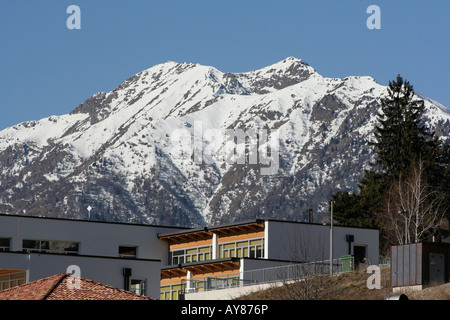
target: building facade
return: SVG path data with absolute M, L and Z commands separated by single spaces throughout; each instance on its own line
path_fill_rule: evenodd
M 160 269 L 162 261 L 166 261 L 168 257 L 167 244 L 158 240 L 157 233 L 168 232 L 183 229 L 170 227 L 74 220 L 11 215 L 0 215 L 0 290 L 26 282 L 33 281 L 64 272 L 72 273 L 78 272 L 80 276 L 119 288 L 125 289 L 154 298 L 159 298 Z
M 394 292 L 399 292 L 411 290 L 421 290 L 426 286 L 446 283 L 450 282 L 450 243 L 440 242 L 423 242 L 392 246 L 391 249 L 391 283 Z
M 372 229 L 343 227 L 339 226 L 333 227 L 333 241 L 330 243 L 330 225 L 302 223 L 267 219 L 250 221 L 216 227 L 195 229 L 159 234 L 159 239 L 167 243 L 169 248 L 167 266 L 163 267 L 161 273 L 161 299 L 183 299 L 185 294 L 221 288 L 237 287 L 249 284 L 275 280 L 280 277 L 280 270 L 284 270 L 286 276 L 295 272 L 290 266 L 294 263 L 302 263 L 323 262 L 320 267 L 325 270 L 329 265 L 325 261 L 330 259 L 330 246 L 332 246 L 333 259 L 351 255 L 356 263 L 364 261 L 373 264 L 378 264 L 379 255 L 378 240 L 378 230 Z
M 325 263 L 330 257 L 330 244 L 333 249 L 333 259 L 346 255 L 354 256 L 355 262 L 368 261 L 372 264 L 378 264 L 378 230 L 333 226 L 333 241 L 330 241 L 330 226 L 326 225 L 262 219 L 196 229 L 160 226 L 34 217 L 14 215 L 0 215 L 0 290 L 65 272 L 147 296 L 162 299 L 184 299 L 188 294 L 223 288 L 237 287 L 277 280 L 280 276 L 280 270 L 291 276 L 294 272 L 289 265 L 301 263 L 317 263 L 324 270 L 338 268 L 339 262 Z

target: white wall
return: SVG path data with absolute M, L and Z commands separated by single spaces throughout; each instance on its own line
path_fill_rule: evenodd
M 277 281 L 286 278 L 285 274 L 284 276 L 285 269 L 279 267 L 290 265 L 291 263 L 287 261 L 276 260 L 260 259 L 248 258 L 240 259 L 240 263 L 241 279 L 245 280 L 247 285 L 250 283 L 260 283 L 272 281 Z
M 0 252 L 0 268 L 9 269 L 27 270 L 27 282 L 38 280 L 47 277 L 62 273 L 73 273 L 72 269 L 67 270 L 69 266 L 75 265 L 79 268 L 80 272 L 79 276 L 91 280 L 118 288 L 124 289 L 124 285 L 123 268 L 132 268 L 132 274 L 130 279 L 146 279 L 146 295 L 155 298 L 159 298 L 160 276 L 160 260 L 144 260 L 113 258 L 71 255 L 59 255 L 53 254 Z
M 330 225 L 325 225 L 278 221 L 268 220 L 268 234 L 269 238 L 267 251 L 269 259 L 294 260 L 315 261 L 328 260 L 330 253 Z M 379 231 L 374 229 L 344 227 L 333 225 L 333 258 L 339 258 L 340 256 L 349 254 L 346 236 L 348 234 L 354 235 L 354 241 L 351 247 L 351 255 L 355 245 L 362 245 L 366 246 L 366 254 L 369 259 L 371 264 L 379 264 Z
M 11 251 L 22 251 L 22 239 L 58 240 L 80 242 L 79 249 L 79 255 L 91 255 L 113 257 L 118 257 L 118 247 L 121 245 L 138 246 L 137 258 L 146 259 L 158 259 L 162 260 L 163 264 L 167 264 L 168 252 L 168 247 L 167 243 L 158 239 L 156 234 L 161 233 L 176 231 L 181 229 L 168 227 L 136 225 L 119 223 L 91 222 L 75 220 L 71 220 L 0 215 L 0 237 L 11 237 Z
M 168 244 L 158 239 L 157 234 L 181 230 L 178 228 L 156 226 L 134 225 L 130 224 L 101 222 L 29 217 L 6 215 L 0 215 L 0 237 L 11 238 L 11 253 L 5 252 L 0 252 L 0 269 L 19 269 L 28 271 L 28 281 L 32 281 L 67 271 L 67 266 L 76 265 L 81 268 L 81 277 L 113 286 L 119 288 L 124 288 L 123 268 L 132 268 L 132 279 L 147 279 L 147 295 L 159 299 L 160 283 L 160 267 L 167 264 L 168 256 Z M 79 250 L 78 255 L 45 254 L 35 253 L 30 254 L 22 253 L 22 239 L 71 241 L 79 242 Z M 119 258 L 118 249 L 119 245 L 138 246 L 136 259 L 127 259 Z
M 228 300 L 235 299 L 248 294 L 271 288 L 281 285 L 281 281 L 277 283 L 267 283 L 258 285 L 250 286 L 229 288 L 217 290 L 205 291 L 190 293 L 185 294 L 185 300 Z

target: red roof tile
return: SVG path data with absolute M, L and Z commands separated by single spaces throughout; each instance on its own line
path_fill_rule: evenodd
M 128 291 L 83 278 L 79 278 L 79 285 L 76 289 L 73 283 L 67 282 L 72 280 L 71 275 L 66 273 L 62 273 L 56 275 L 4 290 L 0 292 L 0 300 L 152 300 L 151 298 Z

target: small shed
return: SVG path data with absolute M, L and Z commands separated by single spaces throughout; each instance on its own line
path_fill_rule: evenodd
M 424 286 L 442 283 L 450 282 L 450 243 L 421 242 L 423 243 L 414 243 L 403 245 L 391 246 L 391 283 L 393 288 L 398 287 L 415 287 L 421 290 Z

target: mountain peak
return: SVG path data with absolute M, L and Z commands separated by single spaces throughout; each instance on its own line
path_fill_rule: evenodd
M 290 56 L 280 62 L 283 63 L 297 63 L 309 66 L 309 64 L 305 61 L 301 59 L 297 58 L 293 56 Z
M 312 75 L 317 73 L 310 65 L 303 60 L 290 56 L 283 60 L 263 68 L 242 74 L 240 74 L 242 80 L 248 87 L 250 92 L 260 94 L 264 94 L 285 88 L 297 84 L 310 78 Z
M 305 70 L 307 69 L 315 72 L 313 68 L 305 61 L 301 59 L 291 56 L 289 56 L 289 57 L 265 67 L 264 67 L 259 70 L 270 71 L 274 71 L 279 72 L 282 70 L 288 70 L 292 72 L 292 71 L 299 70 Z
M 152 67 L 132 76 L 112 91 L 97 93 L 78 106 L 71 114 L 29 122 L 0 131 L 0 211 L 8 213 L 18 213 L 79 219 L 86 217 L 88 205 L 94 208 L 91 217 L 96 220 L 196 226 L 259 218 L 302 219 L 300 213 L 314 207 L 316 221 L 328 211 L 327 197 L 337 189 L 356 190 L 362 172 L 371 160 L 371 151 L 365 142 L 371 134 L 380 106 L 379 100 L 387 89 L 369 77 L 323 78 L 303 60 L 291 56 L 262 69 L 241 73 L 225 73 L 211 66 L 169 61 Z M 222 134 L 229 129 L 241 129 L 249 134 L 248 144 L 253 140 L 250 129 L 268 128 L 268 132 L 258 136 L 258 162 L 232 163 Z M 430 124 L 443 136 L 450 136 L 450 116 L 444 107 L 427 98 L 425 105 Z M 262 170 L 269 166 L 276 165 L 276 174 L 262 178 Z M 279 154 L 279 161 L 270 158 Z M 272 142 L 277 143 L 277 148 L 272 149 Z

